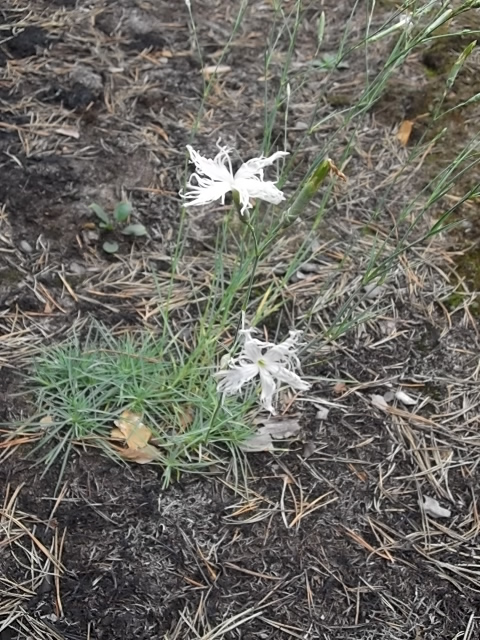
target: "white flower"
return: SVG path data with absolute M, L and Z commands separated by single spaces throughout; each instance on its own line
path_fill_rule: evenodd
M 230 148 L 217 145 L 220 150 L 214 159 L 204 158 L 188 144 L 187 147 L 191 160 L 195 164 L 196 170 L 190 178 L 187 184 L 188 190 L 180 195 L 186 200 L 185 206 L 192 206 L 208 204 L 219 199 L 224 203 L 226 194 L 231 191 L 238 192 L 242 215 L 253 206 L 249 203 L 251 198 L 258 198 L 277 205 L 285 199 L 284 194 L 270 181 L 263 181 L 263 168 L 273 164 L 276 159 L 289 154 L 281 151 L 275 153 L 268 158 L 264 157 L 254 158 L 242 164 L 235 174 L 233 173 L 230 156 Z
M 295 390 L 306 390 L 310 388 L 310 384 L 301 379 L 292 369 L 300 366 L 296 351 L 296 347 L 301 331 L 290 331 L 289 338 L 277 345 L 256 339 L 251 336 L 252 328 L 241 332 L 244 337 L 243 349 L 238 357 L 231 360 L 228 369 L 219 371 L 216 375 L 220 379 L 217 386 L 218 391 L 227 395 L 238 393 L 244 386 L 258 375 L 260 379 L 261 389 L 260 403 L 271 413 L 275 413 L 272 401 L 280 383 L 284 383 Z

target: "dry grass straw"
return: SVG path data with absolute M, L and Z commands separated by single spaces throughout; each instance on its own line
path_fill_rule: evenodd
M 44 593 L 52 594 L 57 618 L 63 617 L 63 611 L 60 584 L 60 579 L 64 569 L 61 561 L 65 532 L 60 531 L 55 524 L 54 515 L 59 499 L 46 522 L 20 510 L 17 505 L 23 485 L 19 485 L 14 489 L 9 484 L 6 488 L 4 502 L 0 512 L 0 547 L 1 551 L 0 568 L 0 631 L 5 630 L 15 631 L 19 640 L 33 637 L 38 640 L 50 638 L 62 638 L 48 622 L 44 621 L 35 614 L 35 603 L 40 604 Z

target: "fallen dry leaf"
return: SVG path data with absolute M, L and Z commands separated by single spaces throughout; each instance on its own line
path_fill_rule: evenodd
M 256 421 L 256 424 L 262 424 L 254 434 L 241 443 L 240 448 L 246 452 L 273 451 L 274 449 L 273 439 L 280 439 L 284 440 L 294 436 L 300 431 L 301 427 L 296 418 L 288 418 L 278 419 L 270 418 L 265 421 L 261 420 Z
M 331 159 L 329 159 L 330 169 L 331 172 L 342 180 L 347 182 L 347 179 L 344 173 L 335 165 Z
M 413 128 L 414 122 L 409 120 L 404 120 L 400 125 L 399 129 L 396 135 L 397 138 L 402 145 L 405 146 L 407 145 Z
M 121 458 L 141 464 L 147 464 L 155 460 L 159 459 L 160 453 L 154 446 L 148 444 L 140 449 L 133 449 L 118 447 L 111 445 L 112 447 L 118 454 Z
M 183 434 L 191 425 L 194 417 L 194 413 L 192 407 L 188 406 L 178 418 L 178 422 L 180 426 L 180 430 Z
M 168 143 L 169 141 L 169 137 L 167 133 L 163 128 L 158 125 L 154 124 L 150 125 L 152 130 L 154 131 Z
M 286 439 L 296 435 L 300 431 L 301 427 L 297 419 L 295 418 L 287 418 L 279 419 L 269 418 L 267 421 L 263 422 L 263 426 L 257 430 L 262 433 L 267 433 L 274 439 Z
M 262 432 L 259 428 L 259 430 L 240 444 L 239 447 L 241 450 L 247 453 L 267 451 L 273 451 L 274 447 L 272 439 L 270 434 Z
M 117 426 L 111 430 L 110 437 L 112 440 L 124 442 L 126 446 L 118 446 L 111 444 L 112 449 L 122 458 L 128 460 L 141 464 L 146 464 L 159 459 L 160 453 L 158 449 L 148 442 L 152 437 L 152 432 L 142 421 L 142 416 L 127 409 L 122 412 L 118 419 L 113 422 Z
M 115 440 L 119 440 L 123 442 L 125 441 L 125 437 L 123 433 L 120 429 L 116 428 L 112 428 L 110 435 L 110 438 Z
M 127 409 L 123 411 L 118 420 L 114 420 L 114 424 L 119 428 L 112 430 L 111 437 L 118 439 L 119 433 L 121 433 L 129 449 L 137 450 L 146 447 L 152 435 L 151 430 L 143 424 L 141 416 Z

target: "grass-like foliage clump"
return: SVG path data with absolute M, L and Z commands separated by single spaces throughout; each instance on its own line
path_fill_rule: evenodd
M 140 446 L 129 448 L 127 438 L 123 443 L 111 435 L 116 422 L 126 412 L 137 416 L 151 433 L 149 449 L 151 461 L 163 465 L 165 485 L 181 471 L 204 470 L 220 462 L 218 444 L 224 445 L 236 456 L 236 446 L 251 433 L 242 417 L 251 405 L 233 401 L 226 404 L 223 420 L 220 415 L 213 420 L 218 397 L 215 380 L 211 374 L 211 366 L 202 365 L 202 355 L 198 349 L 189 354 L 180 342 L 145 333 L 114 333 L 96 324 L 83 339 L 79 338 L 45 349 L 35 361 L 28 383 L 34 393 L 38 419 L 29 425 L 38 433 L 39 427 L 43 433 L 36 448 L 41 454 L 41 459 L 49 466 L 59 457 L 66 461 L 72 445 L 100 447 L 119 460 L 123 458 L 144 461 Z

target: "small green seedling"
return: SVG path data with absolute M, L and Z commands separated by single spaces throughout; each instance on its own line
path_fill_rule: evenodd
M 111 218 L 100 205 L 96 203 L 89 204 L 89 207 L 95 214 L 100 221 L 98 227 L 104 231 L 108 232 L 112 232 L 119 229 L 122 234 L 136 237 L 140 237 L 146 235 L 147 231 L 144 225 L 138 223 L 132 224 L 126 224 L 132 212 L 132 206 L 130 202 L 126 201 L 116 203 L 113 214 Z M 104 251 L 112 254 L 118 252 L 119 246 L 116 241 L 105 241 L 102 246 Z

